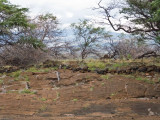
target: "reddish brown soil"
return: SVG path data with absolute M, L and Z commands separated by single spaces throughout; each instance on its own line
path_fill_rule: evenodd
M 30 91 L 36 91 L 36 94 L 28 94 L 20 93 L 25 87 L 25 81 L 23 80 L 15 81 L 11 78 L 7 76 L 4 83 L 6 87 L 7 93 L 2 93 L 2 90 L 0 90 L 0 120 L 160 120 L 160 83 L 154 84 L 154 85 L 140 81 L 122 76 L 118 75 L 114 75 L 108 74 L 108 79 L 104 79 L 99 75 L 95 73 L 87 73 L 73 72 L 69 70 L 59 70 L 61 78 L 58 83 L 56 75 L 53 70 L 47 73 L 38 73 L 34 74 L 30 73 L 22 73 L 29 76 Z M 0 84 L 0 89 L 2 86 Z

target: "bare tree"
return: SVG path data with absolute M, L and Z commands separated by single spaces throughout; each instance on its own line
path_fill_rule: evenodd
M 82 60 L 86 58 L 87 56 L 93 54 L 91 55 L 96 55 L 98 56 L 99 55 L 99 51 L 100 45 L 99 47 L 99 42 L 103 40 L 103 39 L 107 39 L 108 35 L 109 36 L 107 32 L 106 32 L 104 28 L 98 27 L 94 27 L 93 24 L 91 24 L 89 20 L 80 20 L 80 22 L 78 23 L 73 23 L 71 26 L 73 30 L 75 37 L 75 42 L 74 46 L 78 48 L 81 55 L 81 58 Z
M 126 58 L 128 59 L 133 58 L 137 58 L 139 56 L 144 55 L 142 54 L 153 52 L 155 49 L 150 45 L 143 43 L 139 42 L 136 38 L 132 36 L 131 38 L 131 36 L 128 38 L 124 36 L 122 36 L 118 38 L 120 39 L 115 41 L 114 42 L 111 38 L 110 41 L 106 44 L 108 45 L 104 46 L 104 50 L 108 51 L 107 52 L 108 57 L 111 58 L 115 58 L 113 59 L 120 58 Z
M 39 49 L 35 49 L 32 45 L 28 44 L 17 44 L 10 46 L 11 45 L 5 46 L 0 48 L 0 59 L 1 65 L 6 65 L 4 64 L 8 65 L 21 66 L 25 66 L 30 65 L 41 62 L 45 60 L 50 57 L 49 56 L 48 53 L 45 52 Z
M 131 33 L 134 34 L 139 35 L 140 39 L 144 39 L 153 40 L 157 43 L 159 44 L 160 38 L 159 40 L 160 28 L 160 21 L 158 15 L 160 14 L 156 14 L 154 13 L 158 13 L 159 8 L 158 5 L 159 4 L 158 0 L 151 1 L 149 0 L 122 0 L 124 1 L 118 0 L 114 0 L 107 6 L 103 6 L 102 3 L 105 0 L 100 0 L 99 4 L 98 2 L 99 8 L 99 9 L 103 10 L 101 11 L 105 17 L 106 22 L 116 31 L 120 31 L 121 30 L 127 33 Z M 153 2 L 157 2 L 157 4 L 156 4 Z
M 41 41 L 45 44 L 50 45 L 51 42 L 52 44 L 55 40 L 59 39 L 59 34 L 60 36 L 61 32 L 58 26 L 59 26 L 59 22 L 57 18 L 57 17 L 52 14 L 48 14 L 50 13 L 43 15 L 39 15 L 34 18 L 35 19 L 30 19 L 30 22 L 35 25 L 32 27 L 35 29 L 30 30 L 30 29 L 26 32 L 27 36 L 29 33 L 29 36 L 33 36 L 31 37 L 36 38 Z

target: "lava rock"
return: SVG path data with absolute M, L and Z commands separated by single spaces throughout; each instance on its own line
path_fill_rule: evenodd
M 108 73 L 112 73 L 112 74 L 116 73 L 116 70 L 112 69 L 113 70 L 109 70 Z
M 126 74 L 132 74 L 132 73 L 131 69 L 126 69 Z
M 139 70 L 137 69 L 140 67 L 137 66 L 133 66 L 129 69 L 133 71 Z
M 138 72 L 146 72 L 147 71 L 147 67 L 146 66 L 142 66 L 138 68 Z
M 157 67 L 154 65 L 152 66 L 148 66 L 147 68 L 147 72 L 153 72 L 151 71 L 156 72 L 157 71 Z
M 60 64 L 62 64 L 58 61 L 46 60 L 47 61 L 43 62 L 43 66 L 44 68 L 55 67 L 59 67 Z
M 100 74 L 104 74 L 108 73 L 108 68 L 107 68 L 103 70 L 95 70 L 96 73 Z
M 156 72 L 160 72 L 160 67 L 157 67 Z
M 116 72 L 119 74 L 124 73 L 126 73 L 126 68 L 117 68 Z
M 82 70 L 81 68 L 72 68 L 72 71 L 75 72 Z

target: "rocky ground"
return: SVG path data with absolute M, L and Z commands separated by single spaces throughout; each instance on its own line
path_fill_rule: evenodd
M 0 120 L 160 120 L 160 82 L 155 79 L 154 83 L 143 80 L 137 80 L 135 76 L 134 76 L 106 73 L 104 75 L 98 74 L 94 72 L 90 72 L 78 71 L 66 69 L 58 69 L 58 70 L 51 69 L 44 71 L 23 71 L 18 74 L 16 73 L 10 73 L 1 75 L 0 86 Z M 57 70 L 59 74 L 60 72 L 60 81 L 57 80 Z M 159 74 L 157 73 L 157 79 Z

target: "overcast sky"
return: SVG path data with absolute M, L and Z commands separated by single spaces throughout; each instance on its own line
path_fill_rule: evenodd
M 92 8 L 97 6 L 97 3 L 100 1 L 98 0 L 8 0 L 13 4 L 19 5 L 23 7 L 29 8 L 30 12 L 29 14 L 32 16 L 38 15 L 39 14 L 48 13 L 52 13 L 58 17 L 61 23 L 65 26 L 69 25 L 74 22 L 77 22 L 79 19 L 88 18 L 91 16 L 95 16 L 97 14 L 96 11 L 93 11 Z

